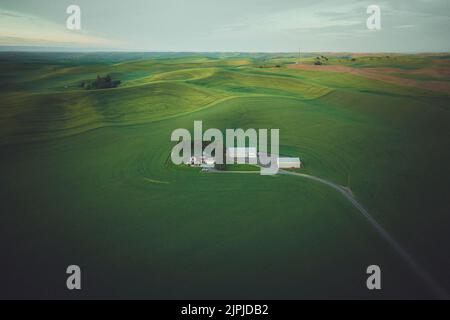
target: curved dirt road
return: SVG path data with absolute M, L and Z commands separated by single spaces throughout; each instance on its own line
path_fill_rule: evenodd
M 332 182 L 315 176 L 284 170 L 279 170 L 278 174 L 300 177 L 307 179 L 329 186 L 340 193 L 360 212 L 383 239 L 390 245 L 410 267 L 424 282 L 434 294 L 437 297 L 441 299 L 447 299 L 450 297 L 444 288 L 443 288 L 432 278 L 430 274 L 417 263 L 410 254 L 403 249 L 400 245 L 369 213 L 355 198 L 350 191 L 343 187 Z M 222 171 L 210 168 L 209 173 L 234 174 L 259 174 L 259 171 Z
M 336 184 L 330 181 L 317 177 L 305 174 L 283 170 L 279 170 L 279 174 L 294 176 L 300 177 L 318 182 L 326 185 L 334 189 L 343 195 L 366 219 L 378 233 L 401 257 L 412 269 L 418 276 L 420 276 L 427 285 L 439 299 L 449 299 L 448 293 L 431 277 L 429 273 L 425 270 L 415 261 L 411 255 L 407 253 L 393 237 L 383 228 L 353 196 L 350 192 L 343 187 Z

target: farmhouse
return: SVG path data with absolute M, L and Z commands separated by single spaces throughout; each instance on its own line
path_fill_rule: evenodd
M 186 163 L 186 165 L 193 166 L 200 166 L 202 163 L 202 158 L 200 157 L 191 156 Z
M 210 157 L 203 156 L 201 157 L 191 156 L 185 164 L 193 167 L 214 168 L 216 163 L 215 159 Z
M 278 158 L 277 161 L 277 165 L 279 169 L 296 169 L 300 168 L 302 164 L 299 158 Z
M 213 158 L 211 158 L 203 157 L 201 167 L 204 168 L 214 168 L 216 163 L 215 159 Z

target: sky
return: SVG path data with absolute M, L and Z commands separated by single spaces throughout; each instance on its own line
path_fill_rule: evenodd
M 450 0 L 269 0 L 69 0 L 0 0 L 0 46 L 22 46 L 34 49 L 49 47 L 67 48 L 73 50 L 99 50 L 197 52 L 295 52 L 299 51 L 308 52 L 450 52 Z M 69 16 L 66 12 L 67 7 L 74 4 L 81 8 L 81 30 L 67 30 L 66 21 Z M 381 8 L 381 30 L 367 30 L 366 21 L 369 16 L 366 11 L 368 6 L 374 4 Z

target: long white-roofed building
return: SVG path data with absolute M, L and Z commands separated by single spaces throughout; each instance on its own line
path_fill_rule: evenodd
M 301 166 L 302 164 L 300 159 L 298 158 L 278 158 L 277 161 L 277 165 L 279 169 L 296 169 L 301 168 Z

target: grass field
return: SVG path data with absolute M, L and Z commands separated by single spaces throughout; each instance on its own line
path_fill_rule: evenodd
M 346 199 L 327 186 L 289 176 L 266 177 L 255 174 L 206 174 L 197 169 L 175 166 L 169 163 L 171 131 L 178 128 L 192 128 L 194 120 L 202 120 L 204 128 L 280 128 L 281 154 L 301 157 L 305 165 L 301 172 L 327 179 L 348 188 L 378 221 L 440 285 L 450 291 L 450 256 L 444 246 L 450 242 L 449 182 L 450 178 L 450 92 L 440 88 L 429 90 L 428 81 L 450 82 L 446 69 L 450 64 L 450 55 L 375 55 L 327 54 L 327 65 L 360 69 L 392 68 L 392 77 L 415 81 L 392 83 L 359 74 L 295 68 L 296 54 L 135 54 L 1 53 L 0 162 L 1 189 L 0 218 L 2 273 L 0 297 L 165 298 L 244 298 L 248 299 L 345 298 L 433 298 L 432 293 Z M 83 271 L 83 292 L 74 294 L 65 290 L 65 268 L 71 264 L 79 264 Z M 110 76 L 123 82 L 118 88 L 102 90 L 79 89 L 79 82 L 95 78 L 97 74 Z M 380 264 L 383 274 L 383 292 L 371 292 L 366 289 L 366 267 L 372 264 Z M 316 55 L 304 56 L 302 64 L 312 66 Z

